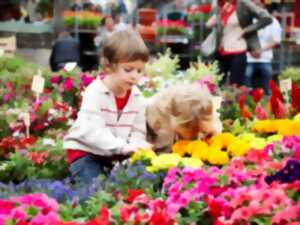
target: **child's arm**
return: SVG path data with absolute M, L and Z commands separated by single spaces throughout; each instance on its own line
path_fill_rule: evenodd
M 105 126 L 105 122 L 101 116 L 100 112 L 84 109 L 79 112 L 78 117 L 76 121 L 70 130 L 69 134 L 65 137 L 64 144 L 64 148 L 75 149 L 79 149 L 94 153 L 94 154 L 106 156 L 106 155 L 123 154 L 125 150 L 124 149 L 127 145 L 125 140 L 121 138 L 116 137 L 111 133 L 110 129 Z
M 70 130 L 68 135 L 64 138 L 64 148 L 69 149 L 76 149 L 86 151 L 95 154 L 104 156 L 108 155 L 121 154 L 125 154 L 134 151 L 135 149 L 127 144 L 127 140 L 117 137 L 116 137 L 106 125 L 105 117 L 103 118 L 100 110 L 103 103 L 103 101 L 108 101 L 111 99 L 105 99 L 107 96 L 98 90 L 101 89 L 101 85 L 100 80 L 96 80 L 87 88 L 83 95 L 83 99 L 80 111 L 77 119 Z
M 140 108 L 135 120 L 134 120 L 132 132 L 130 136 L 129 143 L 131 145 L 133 145 L 137 147 L 146 148 L 151 148 L 151 143 L 150 145 L 147 141 L 146 143 L 146 126 L 145 105 L 142 105 Z

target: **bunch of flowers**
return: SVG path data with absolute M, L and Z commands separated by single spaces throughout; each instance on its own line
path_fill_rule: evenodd
M 144 95 L 148 97 L 154 94 L 161 89 L 163 89 L 172 85 L 176 85 L 193 83 L 197 83 L 202 86 L 206 86 L 210 90 L 213 95 L 218 93 L 217 83 L 222 77 L 219 73 L 216 62 L 208 64 L 205 64 L 198 59 L 197 63 L 191 64 L 190 68 L 185 71 L 177 72 L 176 71 L 179 67 L 179 59 L 177 55 L 172 59 L 170 49 L 166 49 L 168 50 L 163 54 L 159 54 L 157 58 L 151 62 L 147 63 L 145 67 L 145 71 L 148 78 L 143 81 L 140 86 L 143 91 Z
M 183 20 L 175 20 L 163 19 L 156 22 L 157 35 L 166 35 L 164 34 L 171 35 L 186 35 L 188 32 L 188 28 L 187 23 Z
M 185 75 L 186 79 L 192 81 L 192 82 L 196 82 L 207 87 L 210 91 L 213 94 L 217 94 L 218 88 L 218 86 L 217 86 L 219 82 L 222 78 L 222 76 L 219 71 L 218 67 L 217 62 L 206 64 L 202 62 L 198 59 L 197 63 L 193 64 L 190 68 L 186 70 Z
M 74 28 L 76 23 L 77 23 L 79 28 L 84 29 L 95 29 L 101 25 L 101 21 L 103 17 L 101 14 L 95 12 L 87 11 L 73 12 L 75 11 L 64 11 L 63 15 L 64 17 L 64 22 L 68 28 Z
M 188 15 L 188 19 L 189 21 L 194 23 L 205 22 L 209 17 L 210 12 L 211 14 L 212 9 L 212 5 L 210 3 L 206 3 L 199 6 L 195 6 L 191 7 L 187 10 Z
M 152 172 L 166 171 L 171 168 L 179 166 L 189 167 L 193 168 L 197 168 L 201 167 L 203 163 L 200 159 L 187 157 L 181 157 L 179 154 L 175 153 L 165 153 L 158 155 L 156 155 L 152 150 L 148 150 L 142 149 L 132 155 L 131 160 L 132 164 L 133 163 L 137 161 L 146 161 L 147 169 L 148 172 L 154 173 Z
M 0 174 L 0 180 L 4 182 L 16 181 L 21 181 L 25 179 L 41 178 L 45 178 L 60 179 L 65 178 L 68 174 L 67 165 L 65 157 L 65 151 L 63 150 L 62 141 L 57 141 L 57 144 L 54 140 L 48 139 L 41 139 L 35 143 L 31 143 L 36 140 L 34 138 L 21 139 L 16 143 L 14 143 L 15 152 L 11 152 L 1 161 Z
M 282 119 L 291 117 L 297 114 L 300 110 L 300 88 L 297 84 L 293 82 L 292 85 L 291 90 L 285 93 L 282 93 L 276 83 L 272 79 L 270 82 L 270 86 L 272 93 L 270 97 L 268 98 L 264 96 L 264 91 L 261 89 L 250 90 L 244 87 L 235 90 L 233 89 L 226 90 L 225 95 L 224 106 L 221 113 L 223 120 L 230 118 L 231 119 L 239 118 L 245 120 L 257 119 L 261 120 L 274 118 L 278 119 Z
M 60 221 L 58 213 L 59 207 L 58 203 L 54 200 L 50 198 L 46 195 L 41 193 L 36 193 L 34 194 L 30 194 L 24 195 L 20 197 L 12 197 L 8 200 L 0 200 L 0 223 L 3 224 L 47 224 L 52 223 L 50 224 L 55 224 Z
M 281 140 L 283 136 L 277 135 L 271 136 L 267 138 L 260 138 L 251 133 L 245 133 L 239 136 L 235 136 L 230 133 L 221 133 L 223 134 L 216 135 L 212 137 L 206 142 L 200 140 L 194 141 L 179 141 L 173 145 L 172 150 L 175 153 L 181 156 L 187 155 L 195 159 L 199 159 L 204 162 L 207 162 L 212 165 L 223 165 L 228 164 L 230 157 L 239 157 L 244 155 L 251 149 L 263 149 L 265 146 L 274 141 Z
M 265 120 L 261 120 L 255 121 L 253 125 L 253 129 L 257 132 L 262 134 L 269 133 L 269 134 L 276 133 L 282 135 L 300 135 L 300 114 L 298 114 L 292 119 L 281 119 Z
M 81 95 L 81 94 L 88 85 L 94 80 L 96 75 L 88 73 L 80 73 L 74 72 L 62 71 L 58 74 L 54 74 L 49 81 L 51 82 L 46 84 L 47 88 L 51 89 L 52 91 L 52 95 L 56 94 L 55 98 L 59 98 L 59 96 L 62 96 L 63 103 L 64 102 L 68 103 L 68 105 L 78 109 L 80 103 Z

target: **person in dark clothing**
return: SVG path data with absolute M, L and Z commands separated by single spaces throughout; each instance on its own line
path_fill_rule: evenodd
M 70 34 L 64 31 L 59 34 L 58 40 L 55 43 L 52 49 L 52 52 L 50 58 L 50 66 L 52 71 L 58 71 L 63 68 L 64 68 L 65 64 L 69 62 L 76 62 L 79 67 L 80 65 L 80 45 L 78 41 L 72 37 L 71 38 Z

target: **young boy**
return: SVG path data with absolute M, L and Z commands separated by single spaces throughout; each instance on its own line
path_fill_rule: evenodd
M 83 100 L 77 119 L 70 130 L 64 141 L 64 148 L 67 149 L 67 156 L 72 176 L 78 181 L 83 182 L 89 182 L 103 172 L 104 167 L 112 167 L 112 160 L 119 160 L 129 155 L 140 147 L 147 147 L 151 146 L 145 140 L 146 129 L 144 100 L 142 95 L 135 85 L 143 75 L 144 66 L 149 57 L 149 52 L 142 39 L 135 31 L 127 29 L 122 31 L 116 32 L 105 41 L 102 50 L 102 63 L 107 73 L 104 79 L 97 78 L 86 90 L 83 95 Z

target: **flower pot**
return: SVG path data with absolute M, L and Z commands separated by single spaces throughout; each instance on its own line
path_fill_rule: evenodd
M 143 25 L 152 25 L 152 24 L 155 20 L 156 18 L 157 10 L 149 8 L 141 8 L 141 10 L 140 8 L 138 12 L 139 18 L 139 23 Z

